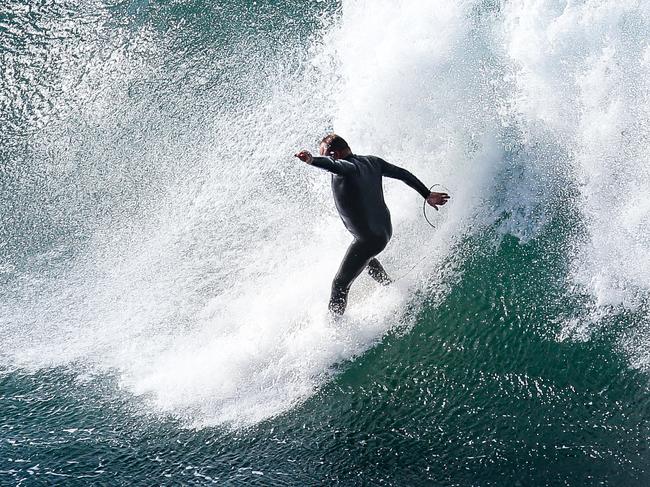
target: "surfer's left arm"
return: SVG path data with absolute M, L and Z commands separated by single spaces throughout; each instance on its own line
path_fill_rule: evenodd
M 382 174 L 388 177 L 400 180 L 419 193 L 424 198 L 425 198 L 428 204 L 438 210 L 437 206 L 445 204 L 450 196 L 446 193 L 431 192 L 417 177 L 407 170 L 398 166 L 389 163 L 380 158 L 382 165 Z

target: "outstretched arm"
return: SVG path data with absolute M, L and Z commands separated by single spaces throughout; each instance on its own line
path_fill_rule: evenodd
M 446 193 L 431 192 L 417 177 L 407 170 L 389 163 L 381 159 L 382 163 L 382 174 L 388 177 L 401 180 L 419 193 L 422 197 L 426 199 L 428 204 L 438 210 L 437 206 L 445 205 L 450 196 Z
M 349 174 L 357 170 L 355 165 L 344 159 L 335 159 L 328 157 L 312 156 L 310 152 L 303 150 L 294 155 L 296 157 L 306 163 L 339 175 Z
M 382 163 L 382 174 L 388 177 L 401 180 L 420 194 L 424 199 L 428 198 L 430 191 L 417 177 L 407 170 L 389 163 L 381 159 Z

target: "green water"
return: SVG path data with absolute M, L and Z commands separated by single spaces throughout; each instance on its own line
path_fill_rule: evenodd
M 340 365 L 340 373 L 310 400 L 281 416 L 241 431 L 229 432 L 214 428 L 187 431 L 173 420 L 162 421 L 142 414 L 137 402 L 117 389 L 111 378 L 81 381 L 75 373 L 55 368 L 34 374 L 12 373 L 2 379 L 2 474 L 5 482 L 85 484 L 184 484 L 212 482 L 224 485 L 304 485 L 327 484 L 358 485 L 644 485 L 649 481 L 648 450 L 650 407 L 646 376 L 629 369 L 606 330 L 584 343 L 556 340 L 559 319 L 578 310 L 559 283 L 562 253 L 547 250 L 553 235 L 546 235 L 525 246 L 506 236 L 497 248 L 471 256 L 460 280 L 440 305 L 413 310 L 418 319 L 412 329 L 385 336 L 375 348 L 354 361 Z M 622 327 L 633 317 L 620 317 L 609 326 Z

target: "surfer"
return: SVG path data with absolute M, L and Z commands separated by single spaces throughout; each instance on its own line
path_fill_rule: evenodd
M 350 286 L 365 268 L 373 279 L 383 285 L 389 285 L 392 281 L 376 257 L 386 246 L 392 235 L 392 228 L 389 211 L 384 201 L 382 181 L 382 176 L 399 179 L 418 192 L 434 208 L 445 204 L 450 196 L 446 193 L 432 192 L 416 177 L 407 170 L 389 163 L 378 157 L 354 155 L 347 142 L 337 134 L 332 133 L 323 138 L 319 147 L 320 157 L 312 155 L 309 151 L 303 150 L 294 155 L 302 161 L 332 173 L 332 188 L 336 207 L 345 226 L 354 238 L 345 255 L 332 284 L 329 309 L 333 314 L 342 315 L 346 308 Z

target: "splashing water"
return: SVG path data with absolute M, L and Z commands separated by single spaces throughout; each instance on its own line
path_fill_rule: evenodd
M 324 11 L 322 24 L 284 25 L 277 11 L 228 12 L 217 5 L 200 15 L 171 6 L 148 6 L 127 12 L 103 3 L 65 2 L 30 13 L 12 5 L 3 85 L 0 98 L 8 143 L 3 149 L 3 215 L 2 242 L 1 367 L 7 370 L 68 366 L 99 373 L 116 372 L 126 390 L 145 396 L 154 410 L 184 418 L 190 425 L 250 425 L 283 412 L 314 394 L 341 362 L 362 354 L 392 328 L 411 324 L 407 304 L 446 290 L 455 263 L 463 261 L 462 240 L 492 226 L 523 241 L 533 239 L 557 213 L 576 212 L 585 228 L 567 250 L 573 282 L 592 297 L 596 307 L 618 306 L 645 311 L 650 283 L 650 213 L 648 156 L 648 5 L 636 2 L 593 2 L 515 1 L 500 5 L 493 2 L 394 2 L 357 0 Z M 330 281 L 350 239 L 334 211 L 327 174 L 302 165 L 290 156 L 300 147 L 311 147 L 331 128 L 344 135 L 357 153 L 374 153 L 411 170 L 427 184 L 441 182 L 453 192 L 435 233 L 421 220 L 419 196 L 399 183 L 386 180 L 385 189 L 394 224 L 394 238 L 381 259 L 393 275 L 420 264 L 393 288 L 378 288 L 364 275 L 353 286 L 348 314 L 340 323 L 330 322 L 325 313 Z M 626 347 L 640 367 L 647 362 L 643 348 Z M 237 23 L 251 29 L 228 31 L 228 16 L 238 16 Z M 259 25 L 279 23 L 263 42 Z M 305 7 L 309 19 L 324 6 Z M 212 22 L 223 28 L 200 30 Z M 20 35 L 24 46 L 11 44 Z M 647 336 L 640 327 L 633 337 Z

